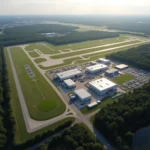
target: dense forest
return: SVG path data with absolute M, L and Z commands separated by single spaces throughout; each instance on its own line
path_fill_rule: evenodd
M 105 149 L 101 144 L 97 142 L 95 137 L 90 134 L 87 128 L 82 124 L 75 124 L 74 126 L 66 130 L 61 134 L 57 136 L 56 136 L 46 145 L 42 145 L 37 149 L 42 150 L 75 150 L 105 150 Z
M 129 93 L 122 96 L 123 97 L 118 98 L 118 101 L 112 104 L 107 105 L 106 107 L 101 109 L 96 115 L 94 120 L 94 124 L 97 128 L 99 131 L 103 133 L 105 137 L 107 137 L 109 141 L 113 143 L 120 150 L 129 150 L 132 143 L 133 132 L 134 133 L 139 129 L 145 126 L 150 124 L 150 82 L 149 82 L 142 87 L 134 90 L 133 93 Z
M 6 133 L 6 129 L 4 127 L 4 123 L 3 121 L 4 117 L 3 119 L 4 115 L 4 110 L 2 106 L 2 104 L 4 99 L 3 98 L 3 93 L 2 78 L 2 60 L 0 57 L 0 149 L 3 149 L 5 145 L 7 140 Z M 0 49 L 0 54 L 1 54 L 2 48 L 1 46 Z M 1 55 L 0 56 L 1 58 Z
M 89 25 L 96 26 L 106 26 L 110 29 L 124 30 L 127 31 L 138 32 L 142 32 L 146 34 L 146 35 L 150 35 L 150 25 L 149 27 L 150 21 L 150 17 L 148 16 L 127 16 L 121 17 L 123 16 L 102 15 L 38 15 L 40 16 L 36 15 L 28 16 L 24 15 L 19 18 L 16 16 L 0 16 L 0 25 L 13 23 L 33 21 L 37 22 L 44 21 L 54 21 L 70 23 L 79 24 Z
M 107 38 L 118 37 L 119 35 L 119 33 L 110 32 L 98 31 L 94 31 L 78 32 L 74 30 L 78 28 L 76 27 L 67 26 L 55 24 L 38 24 L 36 25 L 21 26 L 17 27 L 9 28 L 4 29 L 4 34 L 1 34 L 0 37 L 0 41 L 3 45 L 7 46 L 8 45 L 22 44 L 30 42 L 36 42 L 43 41 L 50 42 L 50 43 L 58 45 L 59 44 L 66 44 L 70 43 L 79 42 L 90 40 L 102 39 Z M 53 33 L 51 32 L 66 34 L 65 36 L 58 37 L 47 37 L 41 33 Z
M 15 122 L 13 117 L 12 112 L 10 105 L 10 92 L 8 84 L 8 80 L 7 71 L 6 67 L 4 54 L 3 52 L 3 48 L 4 47 L 0 46 L 0 149 L 10 149 L 11 146 L 12 148 L 14 143 L 15 126 Z
M 125 63 L 127 63 L 131 65 L 137 66 L 139 68 L 147 70 L 150 70 L 150 44 L 146 44 L 148 45 L 144 45 L 134 48 L 132 48 L 126 51 L 122 51 L 114 53 L 111 54 L 107 56 L 107 58 L 121 61 Z
M 71 32 L 76 29 L 78 28 L 76 27 L 71 26 L 67 26 L 56 24 L 34 24 L 36 25 L 31 25 L 21 26 L 10 28 L 6 28 L 4 31 L 5 34 L 10 35 L 17 35 L 21 33 L 24 34 L 40 33 L 52 33 L 50 32 L 63 33 Z
M 56 37 L 50 39 L 49 41 L 55 44 L 63 44 L 72 43 L 86 41 L 90 40 L 94 40 L 108 38 L 118 37 L 119 35 L 119 33 L 110 32 L 98 31 L 88 31 L 84 32 L 73 32 L 63 37 L 58 37 L 54 38 Z

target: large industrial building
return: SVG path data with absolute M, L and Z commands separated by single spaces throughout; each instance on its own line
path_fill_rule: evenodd
M 109 65 L 111 63 L 110 60 L 104 58 L 100 58 L 99 57 L 98 62 Z
M 90 72 L 91 73 L 95 73 L 106 70 L 106 69 L 109 67 L 103 64 L 96 64 L 98 65 L 94 65 L 92 66 L 86 67 L 86 71 Z
M 119 64 L 121 65 L 116 65 L 118 66 L 114 67 L 120 70 L 123 70 L 128 68 L 128 65 L 124 64 Z
M 57 73 L 56 76 L 58 78 L 62 81 L 62 80 L 69 79 L 75 77 L 83 75 L 82 74 L 82 72 L 78 69 L 74 69 L 66 71 L 59 73 Z
M 70 79 L 66 79 L 65 81 L 64 79 L 64 84 L 69 88 L 75 88 L 76 87 L 76 83 L 72 80 Z
M 91 98 L 91 94 L 89 93 L 84 89 L 77 89 L 79 90 L 75 90 L 75 95 L 79 98 L 82 103 L 90 102 Z
M 105 78 L 103 78 L 89 82 L 89 88 L 96 92 L 98 95 L 103 95 L 114 92 L 116 91 L 117 85 L 109 80 Z
M 113 68 L 108 70 L 105 72 L 105 75 L 109 77 L 113 77 L 118 75 L 118 70 Z

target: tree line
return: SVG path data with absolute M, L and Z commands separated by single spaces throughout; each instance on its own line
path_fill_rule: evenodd
M 121 51 L 119 52 L 113 53 L 107 56 L 107 58 L 121 61 L 122 62 L 127 63 L 131 65 L 133 65 L 139 68 L 147 70 L 150 70 L 150 44 L 145 44 L 147 45 L 144 45 L 137 47 L 129 49 L 125 51 Z
M 107 38 L 118 37 L 120 33 L 111 32 L 99 31 L 92 31 L 78 32 L 74 30 L 78 28 L 76 27 L 67 26 L 55 24 L 39 24 L 35 25 L 21 26 L 17 27 L 9 28 L 4 29 L 4 34 L 1 34 L 0 37 L 0 43 L 4 45 L 5 46 L 15 45 L 33 42 L 41 42 L 43 41 L 51 43 L 55 45 L 58 45 L 72 43 L 80 42 L 84 41 L 102 39 Z M 52 33 L 50 32 L 61 33 L 65 34 L 65 36 L 58 37 L 48 37 L 40 33 Z
M 13 146 L 14 142 L 15 128 L 15 121 L 12 112 L 10 101 L 10 92 L 8 80 L 7 70 L 6 66 L 4 53 L 3 48 L 4 47 L 0 46 L 0 149 L 9 149 Z
M 112 104 L 108 104 L 105 108 L 103 108 L 95 115 L 94 124 L 99 131 L 103 133 L 106 138 L 112 143 L 120 150 L 129 150 L 131 145 L 132 145 L 132 139 L 133 135 L 137 130 L 150 124 L 150 91 L 150 82 L 149 82 L 142 87 L 134 90 L 133 93 L 129 93 L 125 94 L 119 98 L 118 99 L 117 101 Z
M 91 135 L 87 128 L 82 124 L 76 124 L 70 128 L 65 130 L 62 134 L 59 135 L 54 137 L 51 141 L 45 144 L 43 144 L 37 149 L 40 150 L 73 150 L 105 150 L 105 149 L 101 144 L 97 142 L 95 137 L 93 136 L 95 135 Z

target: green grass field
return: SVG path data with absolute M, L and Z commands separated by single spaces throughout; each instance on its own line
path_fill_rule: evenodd
M 102 102 L 95 107 L 91 108 L 85 107 L 81 109 L 81 112 L 84 114 L 88 114 L 93 112 L 104 107 L 108 104 L 110 104 L 114 102 L 115 101 L 116 101 L 115 97 L 114 99 L 110 98 L 106 98 L 102 100 Z
M 133 42 L 128 42 L 119 44 L 113 45 L 110 46 L 110 45 L 98 48 L 94 48 L 87 50 L 78 51 L 62 54 L 57 55 L 53 56 L 50 56 L 50 58 L 54 59 L 65 58 L 66 57 L 78 55 L 88 53 L 94 52 L 106 49 L 115 47 L 120 46 L 125 46 L 125 45 L 137 43 L 139 41 L 131 41 Z
M 127 39 L 127 35 L 120 35 L 120 37 L 118 38 L 111 38 L 98 40 L 84 41 L 86 42 L 74 43 L 68 44 L 57 46 L 58 45 L 53 45 L 49 43 L 42 43 L 44 44 L 38 43 L 32 43 L 25 47 L 27 48 L 24 48 L 28 51 L 33 51 L 34 49 L 38 49 L 42 52 L 43 50 L 43 53 L 48 54 L 52 54 L 59 53 L 58 49 L 59 50 L 65 51 L 65 52 L 69 50 L 69 49 L 76 50 L 83 48 L 93 47 L 96 46 L 103 45 L 111 43 L 120 42 L 125 41 L 123 40 Z
M 38 59 L 34 59 L 34 60 L 37 64 L 43 62 L 47 60 L 44 58 L 36 58 Z
M 4 51 L 7 65 L 7 66 L 9 81 L 10 88 L 11 94 L 10 92 L 11 101 L 11 105 L 13 110 L 13 114 L 16 122 L 15 141 L 15 143 L 19 144 L 24 142 L 37 135 L 47 131 L 48 130 L 54 129 L 61 124 L 62 124 L 66 121 L 70 120 L 74 121 L 74 118 L 70 118 L 62 120 L 52 125 L 46 127 L 40 130 L 33 133 L 31 133 L 29 134 L 26 129 L 21 108 L 20 103 L 19 101 L 17 92 L 14 80 L 12 71 L 6 48 L 5 49 Z
M 58 50 L 64 50 L 68 49 L 77 50 L 79 49 L 92 47 L 102 45 L 113 43 L 125 41 L 123 40 L 127 39 L 127 35 L 123 34 L 125 35 L 120 35 L 120 37 L 118 38 L 111 38 L 98 40 L 94 40 L 88 41 L 77 43 L 73 43 L 59 46 L 51 45 L 50 45 L 53 49 Z
M 55 54 L 60 52 L 58 51 L 56 51 L 50 47 L 50 43 L 49 45 L 44 43 L 32 43 L 30 44 L 24 48 L 28 51 L 34 51 L 36 49 L 40 51 L 45 54 Z
M 34 58 L 41 56 L 36 52 L 34 51 L 30 52 L 29 51 L 29 55 Z
M 43 111 L 44 112 L 48 112 L 56 108 L 56 104 L 54 101 L 52 104 L 52 102 L 48 100 L 44 100 L 43 102 L 42 100 L 38 106 L 39 110 Z
M 26 102 L 30 115 L 33 119 L 40 120 L 45 120 L 51 118 L 52 118 L 61 114 L 65 111 L 65 105 L 60 98 L 53 89 L 47 82 L 44 78 L 34 66 L 32 63 L 22 50 L 23 49 L 19 48 L 15 47 L 16 48 L 12 48 L 11 51 L 12 56 L 15 66 L 18 76 L 22 89 Z M 52 105 L 56 105 L 56 107 L 52 109 L 53 108 L 49 107 L 50 111 L 46 112 L 40 110 L 39 108 L 40 102 L 45 100 L 49 100 L 52 104 Z M 29 77 L 24 67 L 25 64 L 28 64 L 32 70 L 35 75 L 35 81 L 33 81 L 33 79 Z M 16 57 L 19 55 L 21 57 Z
M 127 74 L 126 74 L 113 78 L 113 81 L 118 84 L 122 84 L 126 82 L 135 78 L 133 75 Z

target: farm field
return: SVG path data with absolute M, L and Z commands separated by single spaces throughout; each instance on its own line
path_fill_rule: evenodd
M 53 89 L 47 82 L 39 72 L 34 66 L 27 56 L 25 54 L 22 49 L 18 47 L 13 47 L 15 48 L 11 48 L 11 53 L 15 66 L 18 76 L 22 89 L 30 115 L 33 119 L 38 120 L 44 120 L 55 117 L 61 114 L 65 111 L 65 105 Z M 39 105 L 40 106 L 42 101 L 50 101 L 50 102 L 53 107 L 52 108 L 49 104 L 49 111 L 45 112 L 46 111 L 41 111 L 41 109 L 39 109 Z M 34 78 L 29 77 L 24 66 L 26 64 L 28 64 L 33 72 L 35 76 Z M 21 57 L 17 57 L 18 54 Z
M 127 74 L 125 74 L 114 78 L 113 81 L 118 84 L 122 84 L 126 82 L 135 78 L 133 75 Z

